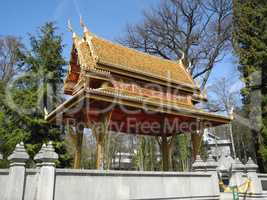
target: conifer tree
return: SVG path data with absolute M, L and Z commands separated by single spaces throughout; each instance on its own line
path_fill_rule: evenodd
M 266 1 L 258 0 L 234 0 L 234 28 L 235 49 L 239 59 L 239 70 L 242 74 L 245 87 L 242 92 L 244 107 L 248 117 L 250 118 L 251 126 L 257 162 L 260 168 L 260 171 L 266 171 L 267 161 L 267 72 L 266 74 L 267 66 L 267 5 Z
M 56 28 L 54 23 L 50 22 L 42 26 L 36 36 L 32 35 L 30 37 L 30 49 L 23 52 L 19 52 L 19 63 L 25 70 L 25 74 L 16 78 L 9 87 L 8 90 L 9 95 L 4 94 L 6 111 L 4 114 L 8 117 L 11 133 L 2 134 L 4 143 L 3 146 L 7 147 L 6 151 L 10 151 L 19 140 L 25 142 L 27 149 L 32 158 L 37 153 L 43 143 L 50 141 L 53 141 L 54 145 L 59 156 L 59 161 L 58 166 L 63 167 L 70 165 L 70 157 L 65 148 L 64 133 L 64 128 L 49 124 L 44 120 L 45 110 L 52 111 L 63 99 L 62 89 L 63 77 L 65 73 L 65 65 L 66 63 L 62 55 L 64 46 L 62 43 L 62 37 L 56 33 Z M 8 141 L 14 141 L 9 146 Z M 13 132 L 12 127 L 16 127 Z

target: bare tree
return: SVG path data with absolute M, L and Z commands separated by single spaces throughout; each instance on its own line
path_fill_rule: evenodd
M 235 85 L 236 81 L 231 80 L 231 76 L 230 78 L 223 78 L 215 81 L 212 85 L 208 87 L 209 93 L 209 102 L 205 106 L 205 108 L 212 112 L 225 112 L 229 114 L 229 111 L 233 108 L 235 108 L 234 119 L 232 123 L 228 125 L 217 127 L 215 129 L 216 135 L 218 135 L 222 138 L 226 139 L 227 138 L 231 140 L 232 144 L 232 151 L 234 157 L 238 157 L 241 159 L 247 160 L 248 156 L 255 157 L 255 152 L 252 141 L 252 133 L 248 127 L 250 122 L 242 120 L 244 114 L 241 108 L 241 103 L 239 87 Z
M 20 67 L 17 65 L 18 57 L 19 50 L 23 48 L 23 45 L 19 39 L 15 37 L 11 36 L 8 36 L 4 37 L 0 37 L 0 80 L 7 82 L 16 74 Z
M 231 47 L 230 37 L 231 39 L 232 15 L 232 0 L 166 0 L 161 2 L 159 6 L 143 13 L 144 19 L 141 24 L 127 26 L 127 32 L 125 36 L 119 39 L 119 42 L 130 47 L 152 54 L 160 56 L 166 59 L 170 59 L 174 60 L 181 59 L 185 65 L 192 74 L 194 78 L 199 78 L 202 82 L 202 87 L 204 87 L 209 77 L 211 71 L 216 64 L 222 60 L 227 49 Z
M 209 100 L 205 106 L 210 112 L 227 112 L 228 115 L 230 111 L 230 110 L 238 106 L 240 99 L 240 93 L 239 89 L 231 80 L 224 77 L 222 78 L 214 81 L 214 83 L 207 88 L 209 92 Z

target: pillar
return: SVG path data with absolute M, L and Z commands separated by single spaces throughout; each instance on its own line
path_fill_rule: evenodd
M 0 160 L 4 159 L 3 158 L 3 156 L 0 152 Z
M 112 111 L 109 111 L 109 112 L 102 114 L 99 118 L 99 123 L 96 124 L 92 129 L 94 135 L 96 140 L 96 169 L 100 170 L 104 169 L 104 155 L 105 137 L 106 133 L 107 135 L 110 119 L 111 119 Z
M 43 154 L 46 150 L 46 144 L 43 144 L 40 150 L 36 155 L 34 158 L 34 159 L 36 163 L 36 167 L 39 168 L 41 167 L 42 161 L 41 159 Z
M 10 162 L 9 174 L 7 190 L 6 191 L 6 200 L 23 200 L 24 193 L 25 175 L 25 164 L 26 162 L 29 158 L 29 156 L 25 149 L 24 145 L 22 142 L 19 144 L 17 144 L 15 149 L 12 154 L 7 158 Z
M 247 175 L 251 182 L 250 181 L 250 186 L 248 190 L 248 192 L 250 195 L 250 197 L 254 196 L 255 198 L 261 196 L 261 195 L 263 191 L 261 182 L 259 178 L 258 177 L 257 173 L 258 167 L 251 158 L 249 158 L 245 166 L 247 173 Z
M 214 195 L 218 195 L 218 197 L 220 193 L 219 182 L 218 173 L 217 175 L 218 162 L 214 160 L 211 154 L 208 157 L 207 161 L 206 162 L 206 172 L 210 173 L 212 177 L 213 187 L 213 191 Z
M 200 152 L 200 151 L 202 139 L 202 133 L 200 132 L 195 132 L 191 134 L 192 150 L 192 154 L 193 160 L 196 160 L 198 154 L 199 156 Z
M 104 168 L 104 139 L 105 135 L 104 131 L 100 131 L 97 135 L 96 140 L 96 169 L 103 170 Z
M 167 140 L 167 136 L 165 135 L 164 135 L 160 138 L 162 138 L 161 144 L 162 158 L 162 163 L 163 171 L 169 171 L 170 169 L 170 157 L 169 153 L 170 155 L 169 145 Z
M 77 126 L 75 130 L 76 130 L 76 135 L 75 148 L 74 165 L 74 169 L 80 169 L 81 167 L 81 161 L 82 151 L 83 137 L 84 127 L 79 127 Z
M 40 165 L 40 169 L 39 180 L 38 185 L 37 196 L 36 200 L 53 200 L 54 194 L 55 174 L 55 163 L 58 158 L 58 154 L 56 153 L 52 144 L 52 142 L 49 142 L 47 146 L 40 151 L 35 157 L 41 161 Z
M 161 152 L 162 160 L 162 167 L 163 171 L 171 171 L 172 169 L 172 150 L 174 145 L 175 139 L 175 134 L 172 134 L 174 135 L 168 137 L 167 135 L 163 133 L 160 137 L 161 139 L 160 141 L 158 138 L 158 144 L 159 142 Z
M 232 175 L 229 182 L 229 186 L 231 187 L 238 186 L 244 183 L 245 179 L 242 177 L 244 173 L 245 167 L 241 162 L 239 159 L 240 158 L 236 158 L 233 164 L 232 165 Z

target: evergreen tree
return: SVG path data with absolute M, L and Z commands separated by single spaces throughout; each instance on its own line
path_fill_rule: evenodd
M 5 94 L 4 96 L 6 108 L 11 112 L 5 112 L 5 114 L 10 120 L 8 124 L 6 119 L 5 124 L 13 125 L 10 127 L 11 133 L 1 134 L 4 142 L 3 146 L 8 148 L 4 151 L 9 152 L 16 143 L 22 140 L 25 142 L 27 149 L 32 158 L 37 153 L 43 143 L 50 141 L 53 141 L 57 153 L 59 153 L 59 161 L 58 166 L 63 167 L 70 165 L 70 157 L 67 152 L 65 147 L 64 132 L 64 128 L 49 124 L 44 119 L 45 114 L 44 109 L 53 110 L 62 100 L 62 86 L 66 63 L 62 55 L 63 48 L 61 36 L 56 34 L 56 28 L 54 24 L 50 22 L 41 27 L 40 30 L 36 36 L 30 36 L 30 41 L 31 47 L 29 51 L 19 53 L 20 60 L 19 64 L 24 67 L 26 74 L 13 81 L 13 83 L 9 88 L 9 95 Z M 13 141 L 9 146 L 6 137 Z M 13 131 L 12 128 L 16 127 Z
M 250 119 L 255 150 L 256 158 L 261 171 L 266 171 L 267 161 L 267 79 L 267 72 L 266 74 L 267 66 L 267 5 L 266 1 L 258 0 L 234 0 L 234 25 L 235 29 L 234 34 L 236 52 L 239 57 L 240 64 L 239 69 L 243 76 L 243 80 L 245 84 L 245 88 L 242 90 L 243 102 L 245 106 L 244 108 L 247 114 Z
M 176 137 L 175 146 L 173 154 L 173 162 L 174 162 L 173 166 L 173 170 L 176 171 L 189 171 L 190 169 L 191 156 L 190 143 L 191 137 L 190 139 L 190 134 L 184 133 L 186 134 L 182 134 L 176 135 Z
M 155 139 L 148 136 L 140 136 L 138 142 L 137 151 L 133 158 L 135 167 L 136 168 L 139 170 L 144 171 L 152 171 L 159 170 L 160 166 L 160 164 L 157 160 L 157 154 L 156 143 Z

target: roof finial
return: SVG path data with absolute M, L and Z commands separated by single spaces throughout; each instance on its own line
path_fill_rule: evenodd
M 177 49 L 178 53 L 179 51 L 180 57 L 177 58 L 179 63 L 182 64 L 183 64 L 184 57 L 185 57 L 184 53 L 181 49 Z M 187 68 L 185 69 L 187 70 Z M 189 71 L 187 71 L 187 72 L 188 72 Z
M 199 89 L 200 85 L 200 81 L 197 79 L 193 80 L 195 81 L 195 84 Z
M 70 19 L 68 19 L 68 22 L 67 27 L 70 32 L 72 32 L 74 38 L 75 36 L 76 38 L 76 34 L 73 30 Z
M 48 112 L 46 107 L 44 107 L 44 119 L 46 120 L 48 116 Z
M 180 61 L 184 60 L 185 56 L 184 52 L 180 49 L 176 49 L 178 50 L 180 54 L 180 58 L 179 59 Z
M 234 106 L 232 106 L 228 112 L 229 112 L 229 116 L 233 121 L 234 117 Z
M 80 16 L 80 24 L 83 29 L 85 26 L 84 22 L 81 15 Z
M 185 55 L 183 51 L 180 50 L 181 54 L 181 58 L 179 59 L 184 60 Z
M 81 15 L 80 16 L 80 24 L 83 29 L 84 32 L 86 33 L 90 32 L 89 31 L 85 24 Z

